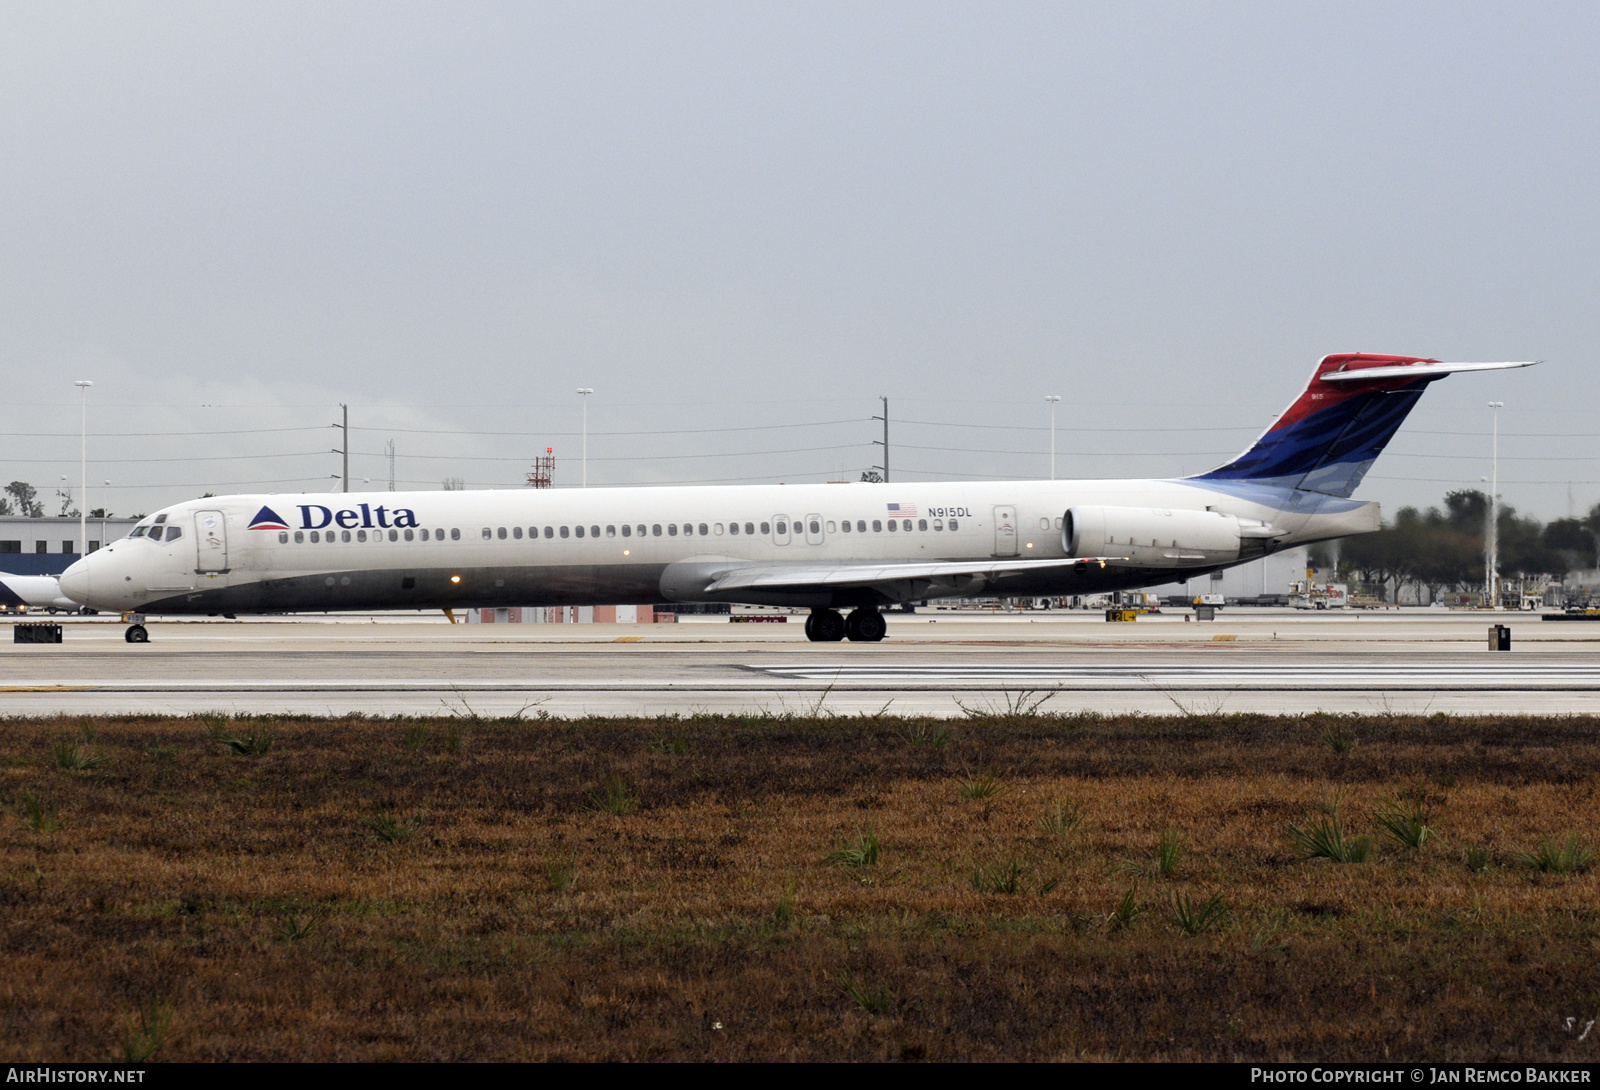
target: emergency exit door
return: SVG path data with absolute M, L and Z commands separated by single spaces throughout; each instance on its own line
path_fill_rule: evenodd
M 197 559 L 196 571 L 200 573 L 224 572 L 228 570 L 228 556 L 226 532 L 226 520 L 220 511 L 199 511 L 195 516 Z
M 1018 556 L 1018 530 L 1015 506 L 1010 505 L 993 507 L 994 521 L 994 555 L 1000 557 Z

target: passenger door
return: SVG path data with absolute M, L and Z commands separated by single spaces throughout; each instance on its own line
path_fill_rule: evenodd
M 228 570 L 228 561 L 225 517 L 220 511 L 200 511 L 195 514 L 195 531 L 197 554 L 196 570 L 201 573 L 224 572 Z
M 790 541 L 790 521 L 787 515 L 773 515 L 773 541 L 775 545 L 786 546 Z
M 806 539 L 808 545 L 821 545 L 824 541 L 823 518 L 818 512 L 806 515 Z
M 1011 505 L 993 507 L 994 521 L 994 555 L 998 557 L 1018 556 L 1018 527 L 1015 507 Z

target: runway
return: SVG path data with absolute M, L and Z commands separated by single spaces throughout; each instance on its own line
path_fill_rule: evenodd
M 890 638 L 879 645 L 811 645 L 795 624 L 729 624 L 725 616 L 671 625 L 454 625 L 418 615 L 152 623 L 150 645 L 124 644 L 121 624 L 101 619 L 67 620 L 63 645 L 0 645 L 0 715 L 240 712 L 559 716 L 726 713 L 779 715 L 896 713 L 956 716 L 1038 702 L 1042 710 L 1157 713 L 1308 712 L 1579 713 L 1600 709 L 1600 625 L 1541 623 L 1535 616 L 1423 610 L 1334 615 L 1242 609 L 1207 625 L 1170 615 L 1114 625 L 1091 613 L 1002 614 L 948 613 L 891 616 Z M 1513 651 L 1489 652 L 1484 635 L 1490 622 L 1513 625 Z

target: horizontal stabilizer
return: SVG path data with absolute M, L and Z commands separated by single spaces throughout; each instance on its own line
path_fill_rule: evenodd
M 1448 362 L 1427 362 L 1396 366 L 1382 366 L 1329 372 L 1319 376 L 1322 382 L 1337 383 L 1348 383 L 1394 379 L 1414 379 L 1428 377 L 1440 377 L 1453 373 L 1511 369 L 1532 366 L 1542 361 L 1511 361 L 1507 362 L 1452 363 Z
M 1085 557 L 1041 560 L 1012 560 L 969 562 L 920 562 L 825 565 L 796 564 L 790 565 L 749 565 L 718 573 L 704 589 L 707 593 L 756 588 L 831 586 L 857 586 L 916 579 L 937 580 L 971 576 L 994 577 L 1093 563 L 1103 565 L 1126 557 Z

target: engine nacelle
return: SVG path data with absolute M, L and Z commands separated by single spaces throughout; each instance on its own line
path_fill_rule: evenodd
M 1063 519 L 1062 544 L 1069 557 L 1128 557 L 1112 564 L 1160 568 L 1193 568 L 1237 561 L 1246 550 L 1246 540 L 1256 547 L 1249 552 L 1260 553 L 1264 540 L 1278 535 L 1265 523 L 1210 511 L 1102 506 L 1087 506 L 1070 508 Z

